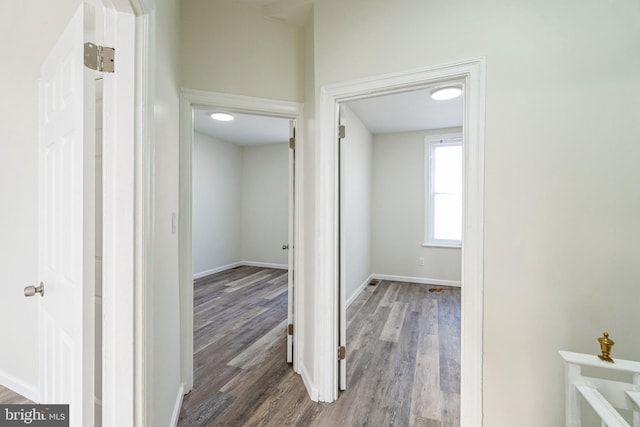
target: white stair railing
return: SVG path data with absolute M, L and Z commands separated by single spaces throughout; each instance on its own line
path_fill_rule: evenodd
M 600 418 L 602 427 L 631 427 L 629 423 L 621 416 L 618 409 L 633 411 L 633 427 L 640 427 L 640 362 L 615 359 L 613 363 L 603 361 L 597 356 L 579 353 L 559 351 L 566 364 L 566 378 L 565 382 L 566 392 L 566 427 L 581 427 L 581 398 L 591 407 Z M 582 367 L 592 367 L 629 374 L 630 381 L 611 380 L 583 374 Z

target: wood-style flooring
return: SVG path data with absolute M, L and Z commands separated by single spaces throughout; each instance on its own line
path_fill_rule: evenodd
M 21 395 L 16 393 L 9 389 L 2 386 L 0 386 L 0 404 L 30 404 L 35 403 L 30 400 L 26 398 Z
M 193 391 L 184 398 L 178 425 L 183 427 L 212 426 L 403 426 L 459 427 L 460 404 L 460 289 L 387 281 L 374 282 L 363 291 L 348 309 L 347 372 L 348 387 L 333 404 L 319 403 L 310 400 L 301 379 L 286 362 L 287 271 L 250 267 L 241 267 L 195 281 L 194 300 L 195 383 Z

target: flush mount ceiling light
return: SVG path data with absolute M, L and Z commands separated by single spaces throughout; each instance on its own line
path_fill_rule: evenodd
M 457 97 L 461 95 L 462 91 L 461 87 L 457 86 L 449 86 L 445 87 L 437 88 L 431 91 L 431 95 L 432 99 L 437 100 L 449 100 Z
M 220 121 L 230 121 L 234 120 L 234 116 L 230 114 L 221 112 L 215 112 L 210 114 L 210 117 L 215 120 Z

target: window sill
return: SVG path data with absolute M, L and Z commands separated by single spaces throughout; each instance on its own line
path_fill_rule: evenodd
M 429 248 L 440 248 L 457 249 L 461 249 L 462 245 L 460 244 L 454 244 L 434 243 L 424 243 L 423 242 L 422 247 Z

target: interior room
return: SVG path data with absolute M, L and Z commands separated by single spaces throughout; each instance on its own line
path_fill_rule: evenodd
M 249 377 L 279 374 L 282 366 L 287 367 L 285 350 L 280 338 L 286 333 L 289 265 L 288 247 L 289 237 L 289 148 L 290 119 L 197 109 L 193 111 L 192 202 L 194 302 L 194 388 L 183 402 L 179 425 L 200 425 L 208 420 L 223 420 L 231 424 L 237 423 L 236 417 L 244 411 L 234 408 L 235 389 Z M 242 399 L 255 400 L 248 395 Z
M 367 412 L 367 419 L 374 424 L 389 425 L 389 410 L 402 423 L 415 424 L 426 419 L 452 426 L 459 425 L 460 345 L 461 199 L 457 199 L 458 208 L 442 207 L 441 200 L 431 197 L 430 188 L 440 188 L 446 180 L 461 194 L 462 102 L 462 85 L 444 84 L 419 90 L 346 102 L 340 107 L 340 122 L 345 128 L 340 140 L 341 284 L 345 289 L 347 311 L 345 392 L 369 396 L 376 403 L 347 419 L 354 423 Z M 453 137 L 457 140 L 458 158 L 450 165 L 437 161 L 430 149 L 432 143 L 442 148 Z M 439 187 L 433 178 L 448 171 L 455 177 L 440 178 Z M 437 221 L 429 220 L 429 213 L 443 209 Z M 455 242 L 442 240 L 448 226 L 453 229 L 450 236 Z M 444 99 L 436 99 L 447 89 L 454 93 Z M 383 385 L 381 389 L 371 388 L 372 383 Z M 441 240 L 433 240 L 433 229 L 437 235 Z M 427 389 L 411 385 L 428 384 Z M 404 377 L 398 386 L 399 375 Z
M 212 111 L 194 110 L 193 167 L 192 173 L 193 203 L 193 270 L 195 279 L 241 265 L 251 265 L 284 269 L 288 269 L 288 253 L 282 246 L 288 244 L 289 202 L 289 141 L 290 124 L 288 119 L 234 113 L 232 122 L 218 121 L 211 118 Z
M 347 376 L 347 390 L 341 394 L 338 385 L 339 346 L 336 244 L 338 203 L 334 157 L 336 102 L 359 114 L 354 104 L 374 86 L 391 91 L 416 77 L 465 80 L 464 139 L 472 155 L 469 204 L 475 206 L 460 258 L 461 274 L 448 267 L 457 250 L 423 248 L 423 232 L 408 250 L 399 243 L 382 254 L 375 244 L 385 234 L 400 234 L 412 220 L 425 221 L 409 207 L 384 213 L 386 220 L 400 222 L 351 245 L 363 259 L 344 265 L 350 294 L 363 287 L 349 308 L 361 312 L 360 295 L 379 303 L 366 279 L 394 282 L 400 277 L 437 279 L 444 290 L 460 280 L 461 304 L 471 303 L 472 311 L 461 311 L 461 427 L 560 426 L 570 413 L 599 418 L 584 396 L 599 396 L 591 388 L 578 396 L 566 373 L 582 366 L 562 351 L 580 354 L 598 366 L 617 368 L 621 361 L 640 361 L 637 325 L 640 296 L 639 158 L 640 52 L 640 2 L 634 0 L 440 2 L 436 1 L 290 0 L 35 0 L 0 2 L 0 34 L 4 38 L 0 109 L 0 192 L 4 201 L 0 219 L 0 321 L 0 401 L 72 402 L 75 427 L 92 425 L 99 396 L 104 426 L 176 426 L 193 383 L 182 343 L 184 327 L 182 285 L 193 283 L 193 275 L 244 261 L 283 265 L 282 239 L 273 235 L 274 254 L 250 252 L 249 247 L 262 247 L 261 233 L 239 234 L 224 256 L 215 247 L 183 262 L 192 247 L 187 163 L 193 161 L 182 124 L 190 120 L 192 94 L 211 94 L 247 105 L 289 103 L 299 104 L 299 260 L 295 334 L 297 363 L 288 381 L 273 385 L 262 409 L 277 423 L 286 424 L 288 411 L 268 412 L 274 400 L 289 408 L 304 404 L 305 417 L 289 419 L 302 424 L 320 407 L 329 407 L 340 420 L 353 408 L 340 406 L 359 374 Z M 84 246 L 96 206 L 88 202 L 72 215 L 61 209 L 59 227 L 42 227 L 53 219 L 43 203 L 49 184 L 63 183 L 46 177 L 42 124 L 48 111 L 83 99 L 91 79 L 69 78 L 99 73 L 83 65 L 85 42 L 115 50 L 115 72 L 104 72 L 103 214 L 102 293 L 95 286 L 95 246 Z M 375 204 L 390 205 L 400 195 L 391 184 L 411 170 L 407 161 L 387 167 L 379 160 L 394 160 L 390 142 L 371 128 L 371 230 L 380 221 Z M 95 160 L 60 150 L 65 160 L 55 171 L 62 178 L 73 169 L 76 175 L 57 193 L 78 200 L 97 194 L 89 173 Z M 76 269 L 75 289 L 44 277 L 43 254 L 53 247 L 82 248 L 56 251 L 58 258 Z M 628 420 L 640 414 L 640 403 L 625 391 L 611 402 L 628 408 L 606 409 Z M 98 21 L 105 33 L 88 38 L 84 7 L 105 7 Z M 74 109 L 73 130 L 84 132 L 89 104 Z M 102 297 L 102 349 L 95 346 L 97 297 Z M 604 331 L 614 343 L 607 366 L 598 356 Z M 54 307 L 61 333 L 47 334 L 46 307 Z M 220 373 L 220 381 L 259 360 L 250 357 Z M 249 149 L 229 149 L 238 163 L 251 162 Z M 394 319 L 415 311 L 408 301 L 400 300 Z M 251 391 L 245 382 L 228 385 L 237 396 Z M 224 232 L 232 233 L 244 219 L 240 213 Z M 102 352 L 101 388 L 95 353 Z M 52 338 L 69 345 L 46 349 Z M 360 234 L 364 221 L 345 231 Z M 626 387 L 637 388 L 639 372 Z M 430 377 L 415 381 L 430 388 Z M 375 194 L 386 186 L 383 202 Z M 353 335 L 350 342 L 361 343 L 361 335 Z M 42 281 L 47 291 L 35 292 Z M 73 27 L 73 38 L 62 38 Z M 73 353 L 72 359 L 54 351 Z

